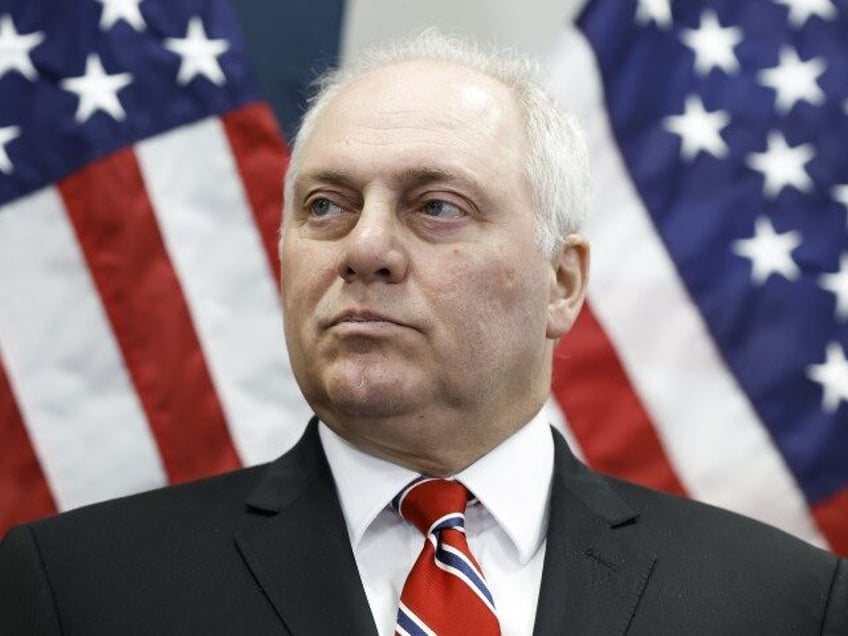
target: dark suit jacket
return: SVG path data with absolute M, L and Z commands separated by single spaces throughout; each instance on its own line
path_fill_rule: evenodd
M 371 635 L 376 632 L 355 564 L 331 474 L 313 421 L 298 444 L 273 464 L 89 507 L 11 530 L 0 547 L 0 634 L 130 635 L 217 634 Z M 536 635 L 723 635 L 848 636 L 848 564 L 776 530 L 730 513 L 597 475 L 578 462 L 555 433 L 555 468 L 547 546 L 535 631 Z

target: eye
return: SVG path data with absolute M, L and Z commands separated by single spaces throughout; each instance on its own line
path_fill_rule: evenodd
M 324 217 L 343 212 L 344 209 L 329 199 L 324 197 L 316 197 L 307 203 L 307 208 L 310 214 L 316 217 Z
M 425 214 L 432 217 L 449 219 L 458 218 L 465 216 L 464 210 L 455 204 L 442 200 L 430 200 L 425 203 L 422 210 Z

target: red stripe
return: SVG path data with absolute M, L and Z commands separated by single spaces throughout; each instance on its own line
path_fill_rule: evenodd
M 564 412 L 589 464 L 599 471 L 672 493 L 685 494 L 684 488 L 677 478 L 648 415 L 639 398 L 631 386 L 617 354 L 590 307 L 586 306 L 582 311 L 571 333 L 558 344 L 554 357 L 553 394 Z
M 18 523 L 27 522 L 57 512 L 57 508 L 31 443 L 4 368 L 0 359 L 0 449 L 2 449 L 2 461 L 0 461 L 0 537 L 4 534 L 9 527 Z
M 130 148 L 92 164 L 59 184 L 59 188 L 94 280 L 154 435 L 170 482 L 180 482 L 239 467 L 240 463 L 227 428 L 224 415 L 215 391 L 178 281 L 169 259 L 146 192 L 137 160 Z
M 253 214 L 262 237 L 273 279 L 277 279 L 279 275 L 279 262 L 277 249 L 278 231 L 281 218 L 283 197 L 283 179 L 288 163 L 288 152 L 273 114 L 265 103 L 256 103 L 226 114 L 222 119 Z
M 812 507 L 812 514 L 819 528 L 829 543 L 832 550 L 843 557 L 848 557 L 848 486 L 837 492 L 827 499 Z

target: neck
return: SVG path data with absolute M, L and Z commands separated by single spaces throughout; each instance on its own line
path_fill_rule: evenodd
M 364 452 L 422 474 L 440 477 L 448 477 L 457 474 L 488 453 L 529 422 L 541 409 L 544 399 L 521 410 L 510 413 L 510 417 L 491 417 L 480 419 L 473 419 L 466 415 L 459 418 L 410 417 L 338 419 L 331 414 L 317 413 L 322 421 L 343 439 Z

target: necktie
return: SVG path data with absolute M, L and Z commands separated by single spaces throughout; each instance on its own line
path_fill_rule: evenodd
M 399 636 L 500 636 L 500 631 L 493 600 L 479 566 L 469 550 L 464 529 L 465 511 L 469 496 L 468 490 L 457 481 L 421 477 L 409 484 L 391 503 L 404 519 L 414 524 L 425 537 L 424 546 L 405 582 L 400 599 L 396 629 Z

